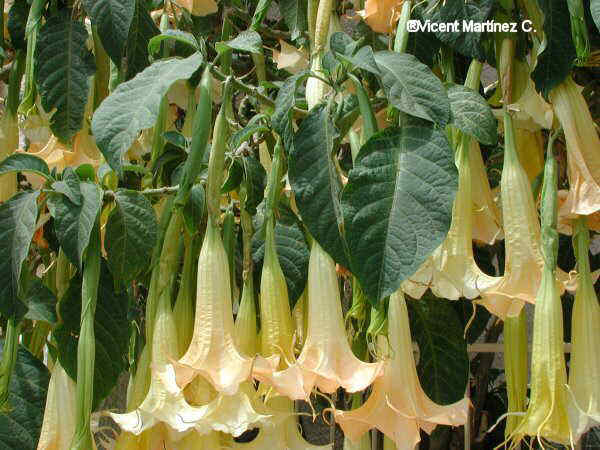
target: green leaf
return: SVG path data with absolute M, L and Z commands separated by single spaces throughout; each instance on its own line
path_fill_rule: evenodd
M 291 220 L 287 219 L 277 221 L 275 228 L 275 242 L 278 259 L 283 272 L 288 290 L 288 296 L 291 308 L 293 308 L 296 302 L 302 294 L 306 285 L 308 273 L 309 249 L 301 229 L 296 220 Z M 252 244 L 253 260 L 255 267 L 255 272 L 259 277 L 262 269 L 264 255 L 264 237 L 259 229 L 257 230 L 252 239 Z M 289 214 L 293 215 L 290 210 Z
M 181 43 L 191 48 L 195 51 L 200 51 L 200 48 L 198 42 L 194 36 L 190 33 L 178 30 L 168 29 L 159 35 L 152 37 L 149 42 L 148 46 L 148 50 L 150 54 L 155 54 L 159 51 L 161 47 L 161 43 L 166 40 L 173 40 Z
M 243 167 L 241 162 L 237 159 L 233 159 L 230 163 L 227 176 L 223 183 L 221 187 L 221 193 L 224 194 L 232 191 L 238 188 L 243 178 Z
M 202 57 L 198 52 L 186 59 L 177 59 L 159 60 L 139 74 L 134 79 L 120 84 L 110 96 L 106 98 L 95 112 L 92 122 L 92 130 L 99 148 L 109 164 L 118 174 L 122 177 L 122 156 L 131 146 L 141 130 L 152 127 L 157 120 L 161 101 L 171 85 L 177 80 L 189 78 L 200 66 L 202 62 Z
M 48 386 L 50 379 L 50 374 L 46 366 L 23 347 L 19 346 L 15 368 L 10 381 L 8 403 L 10 410 L 6 413 L 0 414 L 0 450 L 36 450 L 41 430 Z M 0 342 L 0 356 L 4 341 Z
M 50 119 L 50 127 L 52 131 L 60 140 L 67 141 L 81 129 L 89 88 L 89 77 L 95 72 L 95 66 L 92 53 L 87 49 L 86 42 L 88 38 L 87 30 L 81 22 L 72 20 L 62 15 L 51 17 L 40 29 L 35 50 L 35 69 L 36 79 L 44 110 L 49 111 L 56 109 Z
M 29 7 L 26 0 L 16 0 L 11 7 L 8 14 L 7 27 L 12 45 L 15 50 L 22 50 L 26 49 L 25 34 L 25 29 L 29 11 Z
M 309 71 L 302 71 L 287 78 L 282 85 L 275 100 L 275 108 L 271 119 L 273 128 L 281 137 L 285 147 L 288 152 L 293 144 L 293 132 L 292 121 L 293 109 L 296 103 L 296 92 L 299 86 L 309 75 Z
M 117 293 L 115 288 L 114 281 L 103 259 L 102 260 L 94 329 L 95 333 L 94 398 L 94 409 L 98 407 L 101 401 L 110 393 L 117 382 L 119 376 L 126 368 L 126 358 L 129 340 L 129 324 L 127 318 L 129 300 L 124 291 Z M 77 345 L 80 328 L 81 302 L 81 278 L 78 276 L 72 280 L 65 294 L 60 303 L 60 315 L 63 323 L 57 327 L 53 334 L 57 341 L 58 357 L 63 367 L 72 379 L 76 381 L 77 367 Z
M 145 69 L 149 64 L 149 59 L 148 46 L 150 39 L 159 34 L 160 31 L 152 19 L 143 0 L 135 0 L 135 9 L 125 46 L 125 52 L 127 59 L 127 70 L 125 79 L 130 80 Z
M 0 277 L 2 281 L 0 285 L 0 312 L 6 317 L 13 317 L 23 313 L 24 306 L 18 299 L 22 265 L 28 254 L 35 229 L 38 211 L 37 200 L 40 191 L 27 191 L 18 193 L 8 200 L 0 205 Z
M 450 404 L 463 399 L 468 379 L 469 371 L 469 361 L 467 351 L 467 344 L 463 336 L 463 328 L 459 319 L 450 302 L 437 299 L 426 294 L 422 299 L 415 301 L 408 300 L 407 302 L 412 336 L 419 346 L 419 363 L 417 370 L 421 384 L 426 394 L 434 401 L 439 404 Z
M 490 17 L 494 4 L 494 0 L 483 0 L 466 2 L 464 1 L 452 1 L 440 2 L 437 0 L 429 0 L 428 6 L 424 6 L 423 18 L 438 23 L 448 23 L 457 21 L 462 24 L 463 20 L 467 21 L 471 20 L 475 23 L 485 22 Z M 481 60 L 485 60 L 486 56 L 482 43 L 484 33 L 463 30 L 455 32 L 439 32 L 435 33 L 437 38 L 463 55 L 469 58 L 475 58 Z
M 409 35 L 406 52 L 412 54 L 423 63 L 432 68 L 435 62 L 435 58 L 441 46 L 441 41 L 437 38 L 433 32 L 420 32 L 416 33 L 410 33 Z
M 530 77 L 535 81 L 536 90 L 546 98 L 552 89 L 562 82 L 570 73 L 576 58 L 576 51 L 572 39 L 570 23 L 570 17 L 567 2 L 560 0 L 537 0 L 544 15 L 544 30 L 546 45 L 545 49 L 538 57 L 537 64 Z
M 43 177 L 47 180 L 52 181 L 54 180 L 50 173 L 48 165 L 43 159 L 28 153 L 16 152 L 10 155 L 0 163 L 0 175 L 15 172 L 33 172 Z
M 63 172 L 61 181 L 57 181 L 52 184 L 52 187 L 55 191 L 64 195 L 75 205 L 80 206 L 83 200 L 79 185 L 80 181 L 79 177 L 71 167 L 67 167 Z
M 110 214 L 106 226 L 105 246 L 109 267 L 114 278 L 121 280 L 126 283 L 132 280 L 144 270 L 149 264 L 157 238 L 157 222 L 154 211 L 150 202 L 144 195 L 132 190 L 119 189 L 115 194 L 115 207 Z
M 490 107 L 484 98 L 478 92 L 461 85 L 451 84 L 447 86 L 448 97 L 450 101 L 452 116 L 452 124 L 464 133 L 473 137 L 484 145 L 495 146 L 498 140 L 498 126 L 497 121 Z
M 205 190 L 201 184 L 196 184 L 192 186 L 189 199 L 183 209 L 183 216 L 186 227 L 191 234 L 197 233 L 206 213 L 206 209 Z
M 289 155 L 288 176 L 302 220 L 312 235 L 317 241 L 332 257 L 338 263 L 346 267 L 350 265 L 346 256 L 346 245 L 340 231 L 343 227 L 343 220 L 340 201 L 342 186 L 340 178 L 333 160 L 334 141 L 338 138 L 338 132 L 333 123 L 329 109 L 326 105 L 321 104 L 314 107 L 300 125 L 297 133 L 294 137 L 294 145 Z
M 28 310 L 24 317 L 27 319 L 39 321 L 44 321 L 53 324 L 57 322 L 56 307 L 57 299 L 53 292 L 38 278 L 36 277 L 30 280 L 26 295 L 24 297 L 23 301 L 28 306 Z
M 450 104 L 445 90 L 441 82 L 431 71 L 427 66 L 417 60 L 413 55 L 388 51 L 375 52 L 375 60 L 381 72 L 383 88 L 391 104 L 400 110 L 410 115 L 431 121 L 443 127 L 450 121 Z
M 88 182 L 79 182 L 79 190 L 82 200 L 80 205 L 73 203 L 66 195 L 58 194 L 48 198 L 48 207 L 54 220 L 55 231 L 60 244 L 66 255 L 74 265 L 81 269 L 83 254 L 88 245 L 93 225 L 102 205 L 102 191 L 96 184 Z
M 233 39 L 225 42 L 219 42 L 215 44 L 215 48 L 220 54 L 230 49 L 257 54 L 262 52 L 262 40 L 260 35 L 255 31 L 249 30 L 245 30 Z
M 185 149 L 189 148 L 190 143 L 188 139 L 182 134 L 177 131 L 169 131 L 164 133 L 163 132 L 163 137 L 167 143 L 169 143 L 178 147 L 185 150 Z
M 288 28 L 291 33 L 291 39 L 295 40 L 300 37 L 302 32 L 308 30 L 308 24 L 306 14 L 307 8 L 307 4 L 306 0 L 280 0 L 279 4 L 281 13 Z
M 358 43 L 352 39 L 349 35 L 342 31 L 338 31 L 333 33 L 330 38 L 330 47 L 331 51 L 336 53 L 340 55 L 348 56 L 352 56 L 357 50 Z
M 590 0 L 590 11 L 594 22 L 599 31 L 600 31 L 600 0 Z
M 457 188 L 457 173 L 452 150 L 443 131 L 424 121 L 406 116 L 403 120 L 403 128 L 389 128 L 375 135 L 361 148 L 342 195 L 342 200 L 346 232 L 346 241 L 349 247 L 353 271 L 367 295 L 377 301 L 395 292 L 403 280 L 412 275 L 425 260 L 443 241 L 449 229 L 453 203 Z
M 135 0 L 83 0 L 83 3 L 93 25 L 97 27 L 98 32 L 102 45 L 113 62 L 118 67 L 120 67 L 125 45 L 132 22 L 135 9 Z
M 262 202 L 264 195 L 264 191 L 266 187 L 266 171 L 258 159 L 252 155 L 249 155 L 244 157 L 242 161 L 244 169 L 244 175 L 246 186 L 246 196 L 245 209 L 251 214 L 255 214 L 257 206 Z
M 379 69 L 375 61 L 373 51 L 370 46 L 364 46 L 357 50 L 359 42 L 355 41 L 344 32 L 336 32 L 331 35 L 330 42 L 330 46 L 331 50 L 339 60 L 377 75 L 381 75 Z

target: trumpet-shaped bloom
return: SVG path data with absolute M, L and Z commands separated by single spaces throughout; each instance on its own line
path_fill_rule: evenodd
M 365 3 L 365 8 L 358 13 L 364 18 L 366 22 L 372 30 L 378 33 L 389 33 L 393 31 L 396 22 L 398 21 L 403 0 L 367 0 Z
M 580 281 L 576 294 L 572 314 L 572 346 L 570 363 L 569 384 L 573 398 L 569 410 L 569 416 L 575 437 L 575 441 L 591 427 L 600 424 L 600 333 L 598 329 L 600 322 L 600 308 L 594 288 L 588 259 L 589 235 L 584 223 L 584 219 L 580 219 L 575 226 L 576 231 L 574 239 Z
M 534 303 L 541 282 L 544 263 L 540 246 L 540 226 L 529 180 L 519 162 L 515 147 L 513 125 L 509 113 L 505 113 L 505 147 L 504 164 L 501 180 L 501 190 L 506 252 L 504 274 L 500 282 L 493 285 L 482 293 L 482 300 L 478 301 L 492 313 L 502 318 L 518 315 L 525 302 Z M 569 276 L 558 269 L 555 274 L 562 281 L 566 282 Z M 564 289 L 561 284 L 561 294 Z
M 570 77 L 551 91 L 550 96 L 556 115 L 563 128 L 567 144 L 567 169 L 570 185 L 567 203 L 572 214 L 588 215 L 600 210 L 600 160 L 597 156 L 600 140 L 588 107 L 585 100 L 578 87 Z
M 439 297 L 455 300 L 461 297 L 472 299 L 478 297 L 481 291 L 488 289 L 499 282 L 499 278 L 486 275 L 478 267 L 473 257 L 472 236 L 472 212 L 473 208 L 472 183 L 473 179 L 469 155 L 470 151 L 474 150 L 470 144 L 471 137 L 462 135 L 462 141 L 458 147 L 456 156 L 459 174 L 459 186 L 454 204 L 451 227 L 445 240 L 432 256 L 433 262 L 433 277 L 431 289 L 434 294 Z
M 501 214 L 496 203 L 488 180 L 485 166 L 483 161 L 479 144 L 475 139 L 470 139 L 469 160 L 470 169 L 472 177 L 471 184 L 471 192 L 473 205 L 472 218 L 472 236 L 473 240 L 482 242 L 492 245 L 495 241 L 503 238 Z
M 47 395 L 43 422 L 37 450 L 63 450 L 69 448 L 75 431 L 76 423 L 76 385 L 68 375 L 57 360 L 53 368 Z
M 0 121 L 0 162 L 17 150 L 18 145 L 19 133 L 17 118 L 6 111 Z M 0 179 L 0 202 L 6 201 L 16 193 L 17 185 L 16 174 L 5 174 Z
M 251 357 L 258 353 L 259 349 L 259 341 L 257 333 L 256 308 L 255 304 L 252 279 L 250 274 L 248 278 L 244 283 L 242 291 L 242 296 L 235 323 L 235 342 L 240 352 L 246 356 Z
M 272 371 L 271 364 L 260 357 L 253 358 L 242 356 L 235 344 L 228 261 L 219 232 L 216 226 L 209 222 L 199 258 L 198 265 L 196 309 L 194 331 L 190 345 L 183 357 L 175 365 L 177 383 L 184 388 L 199 374 L 208 379 L 217 391 L 231 396 L 236 393 L 240 384 L 250 378 L 252 369 L 265 372 Z
M 354 392 L 362 390 L 369 386 L 382 372 L 383 362 L 371 363 L 363 362 L 354 355 L 349 345 L 345 330 L 334 260 L 314 241 L 309 262 L 308 287 L 308 324 L 306 341 L 297 361 L 309 378 L 313 378 L 308 382 L 315 385 L 322 391 L 328 393 L 334 392 L 340 386 L 350 392 Z
M 307 68 L 309 64 L 308 55 L 306 51 L 298 49 L 295 47 L 280 39 L 279 42 L 281 51 L 273 50 L 273 59 L 277 64 L 277 69 L 284 69 L 293 74 L 298 72 Z
M 398 291 L 390 297 L 388 316 L 388 334 L 392 358 L 386 362 L 385 374 L 376 380 L 369 398 L 361 407 L 348 411 L 335 411 L 336 420 L 342 428 L 346 436 L 356 442 L 368 429 L 377 428 L 394 441 L 399 450 L 412 450 L 420 440 L 420 428 L 429 433 L 439 424 L 457 426 L 466 423 L 469 405 L 469 401 L 465 398 L 453 404 L 444 406 L 434 403 L 424 392 L 419 382 L 414 359 L 407 309 L 402 291 Z

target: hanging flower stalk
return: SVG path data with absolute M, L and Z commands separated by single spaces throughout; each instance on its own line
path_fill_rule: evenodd
M 570 76 L 564 81 L 552 90 L 549 96 L 558 119 L 564 131 L 567 144 L 567 171 L 570 185 L 569 194 L 566 201 L 571 214 L 588 215 L 600 210 L 600 160 L 597 156 L 597 150 L 600 146 L 600 140 L 588 107 L 579 87 L 575 84 Z
M 399 290 L 390 297 L 388 316 L 388 335 L 391 358 L 386 363 L 384 375 L 375 380 L 371 394 L 364 404 L 358 408 L 348 411 L 335 410 L 335 417 L 347 437 L 356 442 L 371 428 L 376 428 L 394 441 L 398 450 L 413 450 L 420 440 L 420 429 L 430 434 L 438 424 L 457 426 L 462 425 L 466 422 L 469 405 L 469 400 L 465 398 L 453 404 L 444 406 L 434 403 L 424 392 L 419 382 L 414 359 L 407 309 L 403 293 Z
M 544 264 L 541 283 L 536 299 L 533 335 L 531 371 L 531 390 L 530 399 L 526 414 L 513 435 L 517 440 L 524 435 L 534 436 L 567 445 L 572 444 L 572 436 L 568 414 L 567 378 L 565 364 L 563 342 L 563 322 L 560 295 L 556 280 L 556 272 L 558 245 L 557 220 L 557 166 L 553 153 L 554 134 L 549 141 L 542 193 L 542 211 L 543 258 Z
M 575 443 L 589 428 L 600 424 L 600 355 L 598 351 L 600 347 L 600 334 L 598 328 L 600 321 L 600 308 L 595 291 L 590 268 L 588 255 L 589 243 L 589 233 L 586 227 L 585 218 L 581 218 L 574 222 L 574 234 L 573 238 L 579 276 L 579 281 L 572 313 L 572 343 L 569 378 L 569 385 L 572 396 L 569 408 L 569 417 L 573 430 Z

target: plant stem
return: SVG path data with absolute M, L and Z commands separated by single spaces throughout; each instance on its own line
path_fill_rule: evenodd
M 394 51 L 400 53 L 404 53 L 407 47 L 409 34 L 407 28 L 407 24 L 410 18 L 412 4 L 412 0 L 404 0 L 401 11 L 400 16 L 398 23 L 396 35 L 394 43 Z
M 10 383 L 16 362 L 19 342 L 19 338 L 21 327 L 21 320 L 14 317 L 7 320 L 4 339 L 4 344 L 2 356 L 2 361 L 0 367 L 0 411 L 6 410 L 9 393 Z

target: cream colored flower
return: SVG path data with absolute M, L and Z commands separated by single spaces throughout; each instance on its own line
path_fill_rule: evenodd
M 17 118 L 11 114 L 5 112 L 0 120 L 0 162 L 17 150 L 18 145 L 19 133 Z M 6 201 L 16 193 L 17 189 L 17 183 L 16 174 L 12 173 L 10 174 L 6 174 L 0 177 L 0 203 Z
M 190 14 L 197 16 L 204 16 L 216 13 L 218 11 L 218 7 L 217 3 L 213 0 L 178 0 L 177 3 L 186 9 L 187 9 Z
M 567 144 L 567 170 L 570 184 L 569 195 L 566 201 L 572 214 L 588 215 L 600 210 L 600 160 L 597 155 L 600 144 L 600 140 L 588 107 L 585 100 L 578 87 L 570 77 L 551 91 L 550 98 L 557 117 L 563 128 Z
M 309 61 L 307 52 L 297 48 L 280 39 L 279 42 L 281 51 L 273 50 L 273 58 L 277 65 L 277 69 L 283 69 L 293 74 L 297 73 L 309 67 Z
M 372 30 L 378 33 L 391 33 L 393 30 L 395 25 L 399 18 L 403 0 L 366 0 L 364 10 L 357 12 L 361 15 Z
M 453 404 L 444 406 L 434 403 L 424 392 L 420 384 L 416 370 L 406 304 L 402 292 L 398 291 L 390 297 L 388 316 L 388 334 L 391 357 L 386 363 L 384 375 L 376 380 L 369 398 L 361 407 L 350 411 L 335 411 L 335 418 L 342 428 L 346 436 L 356 442 L 369 429 L 376 428 L 393 440 L 399 450 L 412 450 L 420 440 L 420 430 L 430 433 L 439 424 L 456 426 L 464 424 L 467 420 L 469 401 L 465 398 Z

